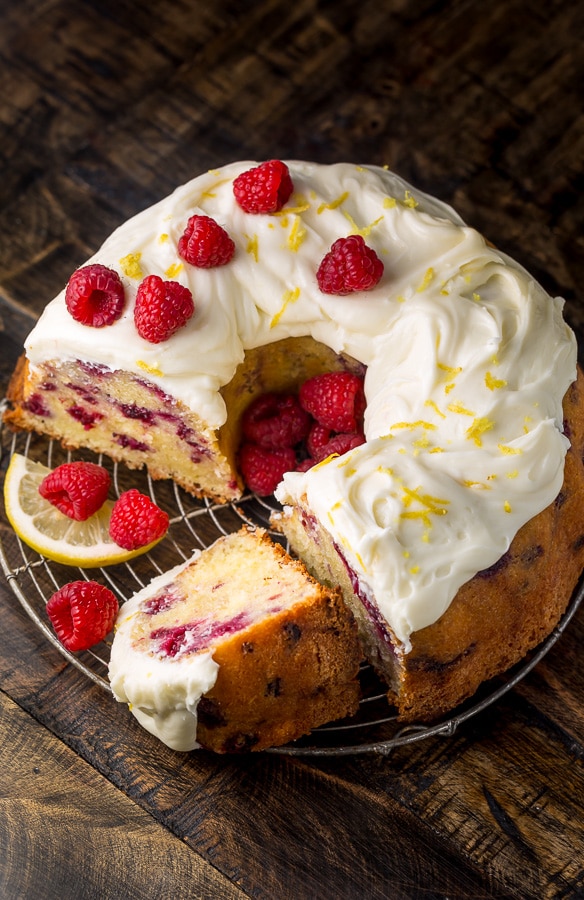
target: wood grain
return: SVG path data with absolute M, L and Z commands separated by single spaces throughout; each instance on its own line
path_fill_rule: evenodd
M 210 865 L 206 864 L 134 803 L 123 795 L 47 730 L 39 727 L 5 695 L 0 692 L 0 736 L 3 760 L 10 760 L 10 779 L 3 778 L 0 805 L 3 826 L 0 832 L 0 893 L 5 898 L 93 898 L 185 898 L 240 898 L 244 895 Z M 129 866 L 133 877 L 127 879 Z
M 566 315 L 584 348 L 584 114 L 582 110 L 584 7 L 574 0 L 534 4 L 524 0 L 386 0 L 218 1 L 212 4 L 170 0 L 146 5 L 135 0 L 26 0 L 0 6 L 0 381 L 4 388 L 25 336 L 46 303 L 117 224 L 207 168 L 236 159 L 296 158 L 387 164 L 416 185 L 455 205 L 464 218 L 525 265 L 551 292 L 566 297 Z M 267 754 L 226 760 L 203 753 L 176 755 L 140 729 L 125 710 L 67 664 L 24 614 L 11 590 L 1 583 L 0 718 L 0 890 L 7 896 L 82 898 L 187 896 L 277 898 L 571 898 L 584 897 L 584 609 L 580 611 L 554 650 L 511 695 L 447 738 L 430 739 L 381 757 L 301 760 Z

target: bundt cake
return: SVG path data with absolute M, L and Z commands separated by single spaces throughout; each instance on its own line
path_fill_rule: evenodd
M 118 616 L 108 672 L 115 698 L 128 704 L 139 723 L 173 749 L 185 752 L 199 746 L 218 752 L 260 750 L 296 739 L 319 725 L 355 713 L 359 702 L 358 672 L 361 654 L 355 623 L 337 591 L 325 589 L 262 530 L 245 529 L 221 538 L 190 560 L 154 580 L 124 605 Z
M 275 494 L 285 509 L 277 522 L 311 570 L 329 584 L 340 584 L 357 620 L 366 653 L 385 679 L 403 719 L 432 716 L 458 703 L 484 679 L 507 668 L 551 630 L 565 607 L 584 562 L 578 511 L 584 492 L 581 433 L 582 389 L 576 380 L 576 342 L 562 315 L 563 300 L 551 298 L 523 268 L 487 242 L 446 205 L 421 193 L 385 169 L 342 164 L 327 166 L 273 160 L 265 164 L 236 163 L 202 175 L 120 227 L 44 312 L 26 342 L 26 355 L 12 382 L 7 420 L 13 427 L 38 430 L 74 447 L 88 447 L 134 467 L 146 465 L 154 478 L 172 478 L 189 492 L 231 501 L 243 490 L 237 455 L 244 409 L 263 391 L 295 390 L 307 377 L 335 369 L 365 375 L 364 443 L 306 470 L 287 472 Z

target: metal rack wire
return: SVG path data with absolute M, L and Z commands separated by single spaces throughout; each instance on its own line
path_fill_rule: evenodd
M 239 503 L 217 504 L 207 500 L 197 500 L 170 482 L 155 482 L 145 473 L 128 471 L 104 458 L 97 460 L 110 469 L 114 491 L 118 495 L 130 486 L 138 487 L 170 514 L 168 537 L 151 552 L 122 565 L 92 570 L 74 569 L 51 562 L 30 549 L 7 527 L 1 531 L 0 564 L 13 593 L 42 634 L 79 672 L 106 691 L 111 693 L 107 672 L 110 647 L 106 640 L 88 652 L 73 654 L 66 650 L 55 636 L 45 612 L 45 604 L 54 591 L 70 580 L 96 578 L 109 586 L 123 602 L 156 576 L 190 557 L 195 548 L 204 549 L 220 536 L 238 530 L 243 523 L 262 526 L 275 538 L 285 544 L 283 537 L 270 529 L 270 516 L 276 505 L 254 495 L 246 495 Z M 431 725 L 416 724 L 403 726 L 388 703 L 383 688 L 368 665 L 363 665 L 360 674 L 363 696 L 358 714 L 350 719 L 320 727 L 301 740 L 266 752 L 303 756 L 336 756 L 376 753 L 388 756 L 395 748 L 437 735 L 452 736 L 459 726 L 497 701 L 532 670 L 557 641 L 574 615 L 584 595 L 583 583 L 576 591 L 562 620 L 542 645 L 520 664 L 500 678 L 485 684 L 474 698 L 443 719 Z M 17 452 L 51 467 L 73 458 L 96 458 L 90 454 L 64 452 L 56 442 L 32 434 L 10 434 L 0 423 L 0 470 L 5 471 L 12 455 Z

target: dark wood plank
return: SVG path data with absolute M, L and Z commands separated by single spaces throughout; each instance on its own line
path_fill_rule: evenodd
M 226 899 L 235 900 L 245 895 L 148 815 L 45 729 L 40 727 L 4 694 L 0 693 L 0 761 L 3 773 L 1 802 L 3 826 L 0 831 L 0 893 L 4 898 L 41 897 L 45 900 L 83 900 L 123 897 L 128 900 L 157 897 Z

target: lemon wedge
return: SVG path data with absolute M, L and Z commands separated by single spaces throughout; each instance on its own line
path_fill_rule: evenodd
M 120 564 L 151 550 L 161 540 L 128 552 L 112 541 L 109 535 L 109 523 L 114 501 L 108 500 L 99 511 L 85 521 L 77 521 L 68 517 L 41 496 L 37 488 L 51 469 L 20 454 L 14 454 L 6 473 L 4 485 L 4 499 L 7 518 L 20 539 L 39 554 L 63 565 L 90 568 Z

